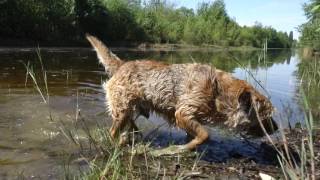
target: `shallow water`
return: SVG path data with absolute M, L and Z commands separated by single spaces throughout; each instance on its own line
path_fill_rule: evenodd
M 20 175 L 29 178 L 55 179 L 61 177 L 66 154 L 77 154 L 78 149 L 68 142 L 61 131 L 61 124 L 71 128 L 74 124 L 77 106 L 80 110 L 82 117 L 86 120 L 89 128 L 97 122 L 105 123 L 110 126 L 111 121 L 105 112 L 104 93 L 101 85 L 105 78 L 104 69 L 99 65 L 93 50 L 82 48 L 49 48 L 41 50 L 41 55 L 47 76 L 49 95 L 49 108 L 44 102 L 35 88 L 31 78 L 26 78 L 26 69 L 23 64 L 30 64 L 37 75 L 39 85 L 44 91 L 41 68 L 35 49 L 8 48 L 0 50 L 0 179 L 11 179 Z M 141 51 L 134 49 L 117 49 L 113 51 L 122 58 L 129 60 L 136 59 L 154 59 L 171 63 L 179 63 L 194 62 L 209 63 L 220 69 L 233 73 L 236 77 L 247 80 L 269 97 L 276 108 L 275 120 L 284 127 L 293 126 L 298 123 L 303 123 L 303 116 L 299 93 L 301 76 L 297 72 L 301 61 L 298 55 L 291 51 L 285 50 L 279 50 L 269 51 L 266 57 L 259 51 L 246 51 L 229 53 L 216 51 Z M 235 156 L 243 156 L 251 158 L 261 163 L 266 163 L 265 159 L 259 155 L 259 152 L 236 135 L 232 133 L 211 128 L 210 134 L 211 140 L 199 149 L 206 149 L 205 160 L 219 162 L 223 162 Z M 156 138 L 146 137 L 153 140 L 153 146 L 165 146 L 171 142 L 182 143 L 186 140 L 183 132 L 164 125 L 156 134 Z M 154 114 L 149 120 L 139 119 L 138 125 L 146 135 L 164 122 Z M 314 101 L 320 101 L 319 96 L 315 96 Z M 266 90 L 260 89 L 261 84 Z

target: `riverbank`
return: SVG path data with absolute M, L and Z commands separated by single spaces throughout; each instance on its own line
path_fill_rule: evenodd
M 202 159 L 203 152 L 197 152 L 197 154 L 190 152 L 185 154 L 155 157 L 149 154 L 155 149 L 147 145 L 138 144 L 133 146 L 129 146 L 118 149 L 118 147 L 113 148 L 108 147 L 109 153 L 99 152 L 105 155 L 99 158 L 95 158 L 94 162 L 90 162 L 89 169 L 82 178 L 95 179 L 93 178 L 106 179 L 113 177 L 135 179 L 181 178 L 184 179 L 241 179 L 245 178 L 250 179 L 260 179 L 264 176 L 269 176 L 278 179 L 284 179 L 284 172 L 278 160 L 279 154 L 272 144 L 265 139 L 259 146 L 254 147 L 261 151 L 263 156 L 269 157 L 269 162 L 263 163 L 257 162 L 253 159 L 236 154 L 230 155 L 229 160 L 222 162 L 214 162 L 206 161 Z M 301 142 L 306 143 L 305 138 L 308 136 L 305 130 L 297 128 L 298 129 L 286 130 L 285 133 L 286 141 L 276 141 L 274 142 L 279 151 L 285 152 L 283 144 L 288 143 L 288 148 L 291 155 L 291 159 L 292 163 L 297 163 L 297 171 L 299 171 L 299 166 L 302 166 L 303 161 L 299 155 L 301 148 Z M 313 151 L 315 152 L 314 163 L 316 168 L 314 173 L 318 178 L 320 174 L 320 144 L 320 130 L 314 131 L 314 144 Z M 304 168 L 310 170 L 311 161 L 307 161 Z M 309 156 L 311 150 L 306 147 L 306 155 Z M 308 171 L 304 175 L 309 177 L 312 172 Z M 141 151 L 137 155 L 132 152 Z M 102 149 L 107 147 L 100 146 Z M 311 157 L 303 157 L 308 159 Z
M 193 51 L 206 50 L 259 50 L 260 48 L 249 46 L 223 46 L 207 44 L 198 45 L 186 44 L 182 43 L 178 44 L 166 43 L 160 43 L 138 42 L 132 42 L 119 41 L 115 42 L 110 42 L 106 44 L 112 49 L 118 49 L 120 48 L 146 50 L 172 51 L 183 50 L 187 51 L 191 50 Z M 0 39 L 0 48 L 3 49 L 10 50 L 10 48 L 32 48 L 36 47 L 47 48 L 87 48 L 91 47 L 86 40 L 80 41 L 56 41 L 58 42 L 50 41 L 51 42 L 45 41 L 36 41 L 24 39 Z

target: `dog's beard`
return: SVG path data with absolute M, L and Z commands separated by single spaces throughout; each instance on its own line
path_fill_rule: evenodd
M 236 130 L 238 132 L 251 136 L 260 137 L 266 135 L 266 133 L 271 133 L 275 132 L 278 128 L 277 124 L 275 122 L 272 117 L 272 112 L 268 112 L 267 113 L 268 109 L 259 109 L 253 108 L 245 109 L 240 107 L 242 106 L 239 106 L 236 110 L 230 111 L 229 112 L 227 116 L 228 118 L 225 122 L 224 124 L 231 128 Z M 258 112 L 256 111 L 261 111 L 260 115 L 256 113 Z M 260 106 L 259 104 L 259 108 L 261 108 Z
M 242 127 L 244 127 L 250 123 L 250 120 L 248 118 L 246 113 L 242 110 L 239 110 L 237 111 L 229 113 L 232 115 L 229 115 L 228 119 L 224 124 L 228 126 L 228 127 L 242 129 Z
M 249 115 L 250 123 L 244 128 L 247 135 L 256 136 L 260 137 L 266 135 L 267 132 L 269 134 L 275 132 L 278 128 L 277 124 L 276 123 L 273 119 L 272 116 L 272 112 L 270 112 L 270 109 L 259 109 L 253 108 L 249 113 Z M 258 115 L 257 111 L 261 112 Z

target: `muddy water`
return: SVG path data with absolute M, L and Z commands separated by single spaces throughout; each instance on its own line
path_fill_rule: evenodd
M 94 53 L 88 49 L 51 49 L 41 49 L 41 54 L 47 78 L 49 93 L 49 105 L 45 103 L 35 88 L 31 78 L 26 76 L 26 69 L 24 65 L 29 63 L 37 76 L 39 86 L 45 91 L 40 64 L 35 49 L 0 49 L 0 179 L 10 179 L 18 177 L 50 179 L 62 178 L 67 154 L 77 154 L 78 150 L 67 140 L 61 131 L 61 125 L 72 127 L 75 120 L 76 108 L 80 109 L 82 117 L 86 119 L 88 127 L 97 122 L 110 124 L 110 120 L 105 112 L 104 95 L 101 85 L 105 78 L 104 69 L 99 65 Z M 302 123 L 303 117 L 298 94 L 300 83 L 298 68 L 301 61 L 297 55 L 290 51 L 269 51 L 267 55 L 257 51 L 233 52 L 229 53 L 206 51 L 174 51 L 169 52 L 159 51 L 140 51 L 133 49 L 116 49 L 113 51 L 122 58 L 129 60 L 146 58 L 173 63 L 197 62 L 210 63 L 219 68 L 232 73 L 239 78 L 247 80 L 270 97 L 277 110 L 275 117 L 276 121 L 284 127 L 293 126 L 298 123 Z M 223 162 L 233 157 L 244 156 L 255 160 L 261 163 L 266 163 L 265 157 L 261 156 L 257 150 L 236 135 L 227 131 L 211 128 L 210 141 L 199 149 L 206 149 L 205 160 L 217 162 Z M 153 142 L 153 146 L 164 146 L 170 143 L 183 143 L 186 135 L 181 131 L 163 126 L 157 132 L 150 135 L 154 128 L 162 124 L 162 119 L 153 114 L 149 120 L 139 119 L 138 125 Z M 265 89 L 260 89 L 261 84 Z

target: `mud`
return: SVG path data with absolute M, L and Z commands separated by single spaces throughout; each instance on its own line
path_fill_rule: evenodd
M 200 148 L 197 151 L 198 156 L 194 157 L 190 157 L 190 154 L 185 156 L 183 155 L 178 156 L 157 157 L 154 164 L 161 164 L 161 167 L 152 167 L 148 169 L 155 169 L 156 171 L 150 171 L 149 177 L 161 176 L 170 177 L 182 177 L 186 179 L 261 179 L 260 173 L 268 175 L 276 179 L 280 179 L 284 178 L 282 170 L 277 158 L 279 154 L 272 144 L 265 139 L 261 141 L 260 145 L 256 147 L 260 157 L 252 157 L 241 155 L 240 152 L 235 152 L 228 155 L 230 156 L 222 161 L 218 161 L 208 158 L 208 152 Z M 280 136 L 279 139 L 273 138 L 275 145 L 277 149 L 284 152 L 284 143 L 287 143 L 292 158 L 300 165 L 300 159 L 299 155 L 301 146 L 302 139 L 306 144 L 307 131 L 300 129 L 294 129 L 285 131 L 286 142 Z M 320 177 L 320 130 L 315 128 L 313 137 L 314 143 L 313 149 L 315 153 L 314 163 L 315 161 L 315 173 L 316 177 Z M 310 149 L 306 147 L 307 157 L 310 153 Z M 310 169 L 310 161 L 307 162 L 308 169 Z M 249 144 L 251 140 L 247 140 Z M 148 175 L 144 174 L 145 178 Z

